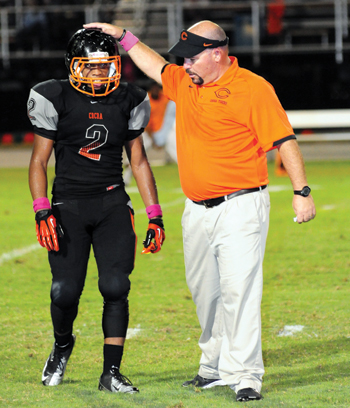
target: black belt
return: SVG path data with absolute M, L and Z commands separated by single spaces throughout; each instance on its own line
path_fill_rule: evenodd
M 203 205 L 207 208 L 211 208 L 220 204 L 225 201 L 229 200 L 238 196 L 246 194 L 263 190 L 268 186 L 264 185 L 259 187 L 248 189 L 242 189 L 225 196 L 215 198 L 206 200 L 198 201 L 200 202 L 193 201 L 194 203 L 199 205 Z

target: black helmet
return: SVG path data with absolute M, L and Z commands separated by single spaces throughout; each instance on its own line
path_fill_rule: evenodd
M 108 35 L 97 29 L 80 29 L 73 35 L 69 41 L 65 58 L 65 63 L 68 70 L 71 84 L 74 88 L 83 93 L 92 96 L 104 96 L 115 90 L 119 86 L 121 67 L 121 61 L 116 40 L 112 36 Z M 108 74 L 104 77 L 93 78 L 84 76 L 89 71 L 93 69 L 103 69 L 107 71 L 108 67 Z

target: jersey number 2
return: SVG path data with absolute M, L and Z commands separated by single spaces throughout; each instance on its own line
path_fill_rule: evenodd
M 92 153 L 90 152 L 97 149 L 106 143 L 108 134 L 108 130 L 106 129 L 104 125 L 99 125 L 95 124 L 87 129 L 85 137 L 93 140 L 93 141 L 79 150 L 79 154 L 80 154 L 90 159 L 98 161 L 100 160 L 101 156 L 100 154 Z

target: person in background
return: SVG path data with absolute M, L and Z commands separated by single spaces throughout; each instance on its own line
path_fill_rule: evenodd
M 171 64 L 128 31 L 118 26 L 96 22 L 84 25 L 85 28 L 98 28 L 115 38 L 144 73 L 163 86 L 164 95 L 176 103 L 176 136 L 179 174 L 182 188 L 187 198 L 182 221 L 186 279 L 193 298 L 202 332 L 199 343 L 202 352 L 198 374 L 192 379 L 183 383 L 184 388 L 192 385 L 204 389 L 227 384 L 236 394 L 236 401 L 262 400 L 261 390 L 264 371 L 261 340 L 261 303 L 263 283 L 262 267 L 269 223 L 270 206 L 266 152 L 272 149 L 278 149 L 293 186 L 293 206 L 298 224 L 312 220 L 317 214 L 307 181 L 303 159 L 288 118 L 271 84 L 261 77 L 239 66 L 237 58 L 229 55 L 228 39 L 223 29 L 213 22 L 204 20 L 181 32 L 179 40 L 168 52 L 183 59 L 183 65 Z
M 97 263 L 99 279 L 98 284 L 103 300 L 102 330 L 104 335 L 103 358 L 103 370 L 99 382 L 99 389 L 117 393 L 135 393 L 140 391 L 120 371 L 129 318 L 128 296 L 130 289 L 130 275 L 134 267 L 136 240 L 134 225 L 134 213 L 131 201 L 124 188 L 122 169 L 122 154 L 125 147 L 149 220 L 143 253 L 157 253 L 161 248 L 165 237 L 161 208 L 159 204 L 154 177 L 146 156 L 141 135 L 149 120 L 150 110 L 149 99 L 145 91 L 131 84 L 120 81 L 121 61 L 116 41 L 113 37 L 94 29 L 81 29 L 74 34 L 68 44 L 65 60 L 69 75 L 67 80 L 51 80 L 37 84 L 31 89 L 28 101 L 28 115 L 33 126 L 35 137 L 29 169 L 29 185 L 33 200 L 37 238 L 40 244 L 47 249 L 52 276 L 51 295 L 51 315 L 54 333 L 54 345 L 42 372 L 42 383 L 46 386 L 56 386 L 61 383 L 76 340 L 73 330 L 73 324 L 78 312 L 79 301 L 84 287 L 91 246 Z M 47 197 L 47 164 L 54 148 L 56 164 L 51 203 Z
M 16 32 L 16 43 L 23 51 L 32 51 L 33 49 L 42 50 L 48 50 L 50 45 L 49 36 L 50 30 L 48 29 L 49 25 L 48 16 L 41 8 L 42 2 L 38 0 L 24 0 L 24 6 L 29 8 L 27 10 L 23 15 L 22 27 Z
M 169 162 L 173 162 L 177 163 L 175 124 L 176 106 L 174 102 L 165 97 L 163 93 L 162 88 L 159 84 L 153 81 L 149 87 L 148 92 L 151 108 L 150 119 L 143 135 L 144 145 L 147 153 L 151 148 L 160 149 L 164 149 L 166 154 L 166 160 Z M 129 163 L 126 161 L 124 169 L 124 179 L 126 186 L 130 185 L 132 178 L 132 171 Z
M 164 148 L 170 161 L 177 163 L 175 123 L 176 113 L 176 107 L 175 103 L 167 98 L 164 94 L 161 87 L 157 82 L 153 82 L 150 87 L 148 94 L 150 99 L 151 109 L 151 113 L 150 120 L 145 130 L 152 140 L 154 148 Z
M 161 86 L 156 82 L 152 82 L 148 90 L 148 94 L 150 101 L 151 109 L 151 113 L 149 122 L 145 129 L 150 136 L 155 132 L 157 132 L 162 126 L 167 105 L 169 102 L 169 98 L 165 97 Z

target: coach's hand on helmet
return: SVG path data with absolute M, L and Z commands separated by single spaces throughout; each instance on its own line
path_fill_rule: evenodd
M 45 248 L 49 251 L 59 251 L 58 236 L 63 237 L 64 234 L 61 225 L 57 223 L 56 219 L 53 215 L 51 209 L 44 209 L 36 212 L 35 218 L 36 222 L 36 231 L 37 239 L 41 246 Z
M 141 254 L 146 254 L 159 252 L 163 243 L 165 239 L 164 225 L 162 219 L 163 218 L 152 218 L 149 222 L 146 238 L 143 242 L 144 247 Z

